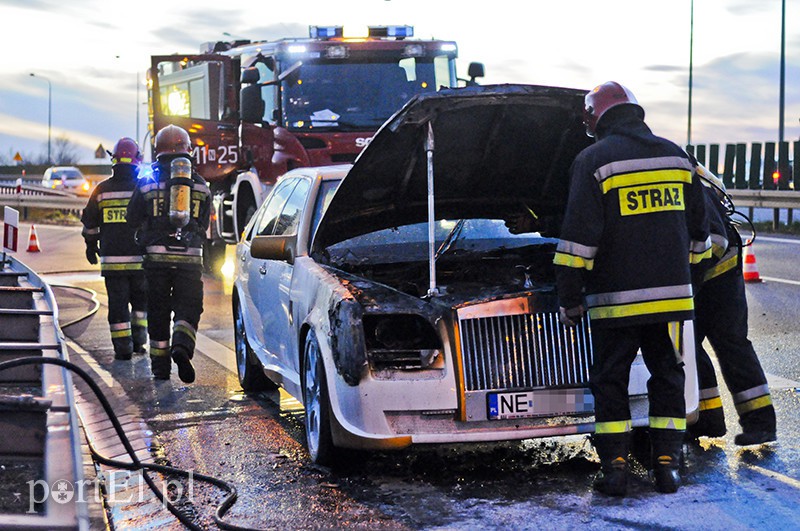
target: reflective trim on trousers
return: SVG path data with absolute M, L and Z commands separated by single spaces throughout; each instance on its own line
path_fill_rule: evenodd
M 649 419 L 649 428 L 667 430 L 686 431 L 686 418 L 655 417 L 651 416 Z
M 595 425 L 595 433 L 599 434 L 603 434 L 626 433 L 631 431 L 632 420 L 628 419 L 628 420 L 615 421 L 597 422 Z
M 736 411 L 741 416 L 746 413 L 759 409 L 772 406 L 771 395 L 768 394 L 748 401 L 735 404 Z

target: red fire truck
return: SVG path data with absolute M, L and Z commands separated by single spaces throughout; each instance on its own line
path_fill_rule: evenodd
M 325 27 L 311 26 L 309 38 L 295 38 L 264 42 L 241 41 L 206 43 L 196 55 L 153 56 L 148 78 L 151 139 L 165 125 L 174 124 L 187 129 L 192 139 L 194 160 L 199 173 L 207 180 L 213 193 L 215 217 L 208 251 L 212 261 L 218 261 L 225 242 L 234 243 L 277 177 L 294 167 L 353 162 L 378 128 L 415 94 L 473 82 L 484 73 L 482 63 L 470 63 L 467 80 L 456 77 L 457 45 L 451 41 L 414 39 L 412 26 L 370 26 L 367 37 L 347 37 L 341 26 Z

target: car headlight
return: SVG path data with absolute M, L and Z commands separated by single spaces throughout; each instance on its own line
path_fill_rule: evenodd
M 421 316 L 413 314 L 368 314 L 363 316 L 364 333 L 367 357 L 372 370 L 398 369 L 405 370 L 442 369 L 444 365 L 441 341 L 433 326 Z

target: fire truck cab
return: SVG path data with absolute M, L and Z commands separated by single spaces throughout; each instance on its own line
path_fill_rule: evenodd
M 192 139 L 194 161 L 198 172 L 209 182 L 214 198 L 215 218 L 210 239 L 217 245 L 236 242 L 250 217 L 280 175 L 296 167 L 353 162 L 380 126 L 415 95 L 474 81 L 483 74 L 483 64 L 473 63 L 469 68 L 470 80 L 459 80 L 456 75 L 457 45 L 451 41 L 413 39 L 412 26 L 375 26 L 363 37 L 346 37 L 341 26 L 325 27 L 311 26 L 309 38 L 295 38 L 266 42 L 241 41 L 206 43 L 197 55 L 152 56 L 148 79 L 151 138 L 164 126 L 175 123 L 188 131 Z

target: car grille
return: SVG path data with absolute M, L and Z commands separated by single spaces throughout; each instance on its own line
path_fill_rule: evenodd
M 576 328 L 565 327 L 559 321 L 557 312 L 545 313 L 530 313 L 459 319 L 459 324 L 466 391 L 479 391 L 521 388 L 566 387 L 584 386 L 588 381 L 592 355 L 588 317 L 584 318 Z

